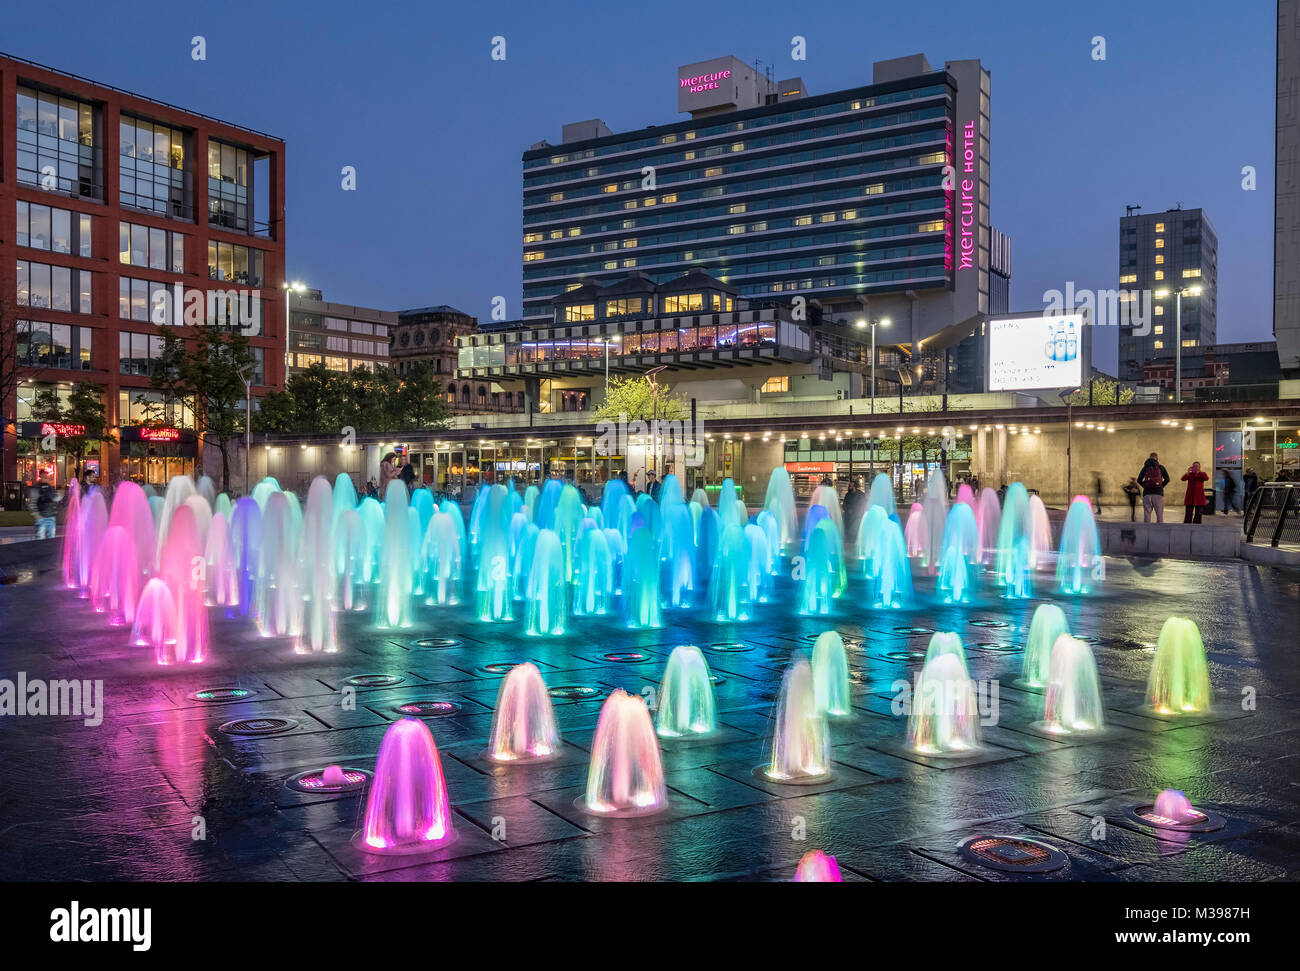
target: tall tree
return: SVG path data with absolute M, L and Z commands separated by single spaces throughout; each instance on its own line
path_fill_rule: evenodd
M 685 398 L 673 394 L 670 387 L 662 383 L 658 384 L 657 405 L 654 382 L 643 376 L 616 376 L 610 379 L 608 393 L 593 414 L 596 421 L 618 421 L 624 415 L 628 421 L 636 420 L 649 421 L 657 417 L 662 420 L 679 420 L 689 416 L 689 405 Z
M 246 335 L 237 330 L 228 330 L 210 323 L 199 328 L 193 352 L 185 356 L 181 372 L 184 391 L 194 400 L 196 430 L 206 444 L 216 448 L 220 452 L 222 461 L 222 491 L 228 491 L 229 477 L 229 444 L 244 432 L 246 387 L 244 381 L 256 364 Z
M 73 385 L 66 406 L 62 403 L 55 389 L 49 388 L 37 392 L 32 407 L 33 418 L 46 422 L 57 422 L 82 431 L 58 436 L 65 452 L 75 458 L 75 477 L 82 478 L 83 461 L 88 451 L 97 448 L 106 434 L 107 412 L 104 400 L 104 387 L 88 382 L 78 382 Z

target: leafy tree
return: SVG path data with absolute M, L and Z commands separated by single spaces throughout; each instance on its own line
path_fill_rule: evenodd
M 78 382 L 73 385 L 66 406 L 61 401 L 56 390 L 49 388 L 38 391 L 33 401 L 32 416 L 37 420 L 84 427 L 84 434 L 58 436 L 64 448 L 75 460 L 75 476 L 81 479 L 83 460 L 87 453 L 98 449 L 100 440 L 106 435 L 107 414 L 102 385 L 86 382 Z
M 161 402 L 142 394 L 137 396 L 136 403 L 143 406 L 145 424 L 155 425 L 179 425 L 178 406 L 182 406 L 190 391 L 185 372 L 188 357 L 184 339 L 171 327 L 164 326 L 159 329 L 163 344 L 161 352 L 154 361 L 150 377 L 150 386 L 161 394 Z
M 1076 406 L 1101 405 L 1119 405 L 1131 403 L 1135 398 L 1135 391 L 1129 387 L 1125 387 L 1116 379 L 1104 375 L 1085 382 L 1079 390 L 1065 399 L 1068 403 Z
M 290 377 L 285 391 L 272 393 L 263 398 L 261 411 L 255 420 L 255 427 L 262 432 L 295 434 L 337 434 L 343 427 L 353 427 L 359 432 L 388 432 L 442 429 L 450 415 L 443 400 L 441 386 L 429 362 L 417 362 L 402 376 L 387 367 L 373 369 L 358 367 L 349 372 L 334 371 L 319 363 Z
M 657 417 L 662 420 L 677 420 L 689 417 L 689 404 L 684 397 L 672 394 L 670 387 L 664 384 L 659 384 L 656 404 L 653 384 L 649 378 L 642 376 L 616 376 L 610 379 L 608 393 L 594 413 L 596 421 L 617 421 L 624 415 L 628 421 L 636 420 L 649 421 Z
M 238 330 L 227 330 L 211 323 L 199 328 L 193 352 L 185 357 L 182 366 L 183 388 L 194 399 L 196 429 L 205 442 L 219 450 L 222 460 L 222 491 L 228 491 L 229 469 L 229 443 L 244 433 L 246 386 L 244 380 L 255 368 L 255 359 L 246 336 Z

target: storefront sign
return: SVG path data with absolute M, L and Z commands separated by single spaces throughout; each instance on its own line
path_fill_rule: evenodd
M 74 424 L 58 422 L 23 422 L 21 426 L 21 436 L 27 438 L 43 438 L 50 435 L 58 437 L 83 437 L 86 433 L 86 426 L 82 424 Z
M 141 442 L 170 442 L 179 441 L 181 437 L 180 429 L 168 427 L 143 427 L 139 429 Z
M 821 474 L 834 472 L 835 466 L 833 462 L 788 462 L 784 464 L 788 473 L 795 474 Z

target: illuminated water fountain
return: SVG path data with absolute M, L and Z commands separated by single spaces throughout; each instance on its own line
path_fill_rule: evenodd
M 714 693 L 708 665 L 701 650 L 695 645 L 679 645 L 670 653 L 659 688 L 656 718 L 656 731 L 663 738 L 674 738 L 709 735 L 717 730 Z
M 783 676 L 768 756 L 760 774 L 770 781 L 787 784 L 813 784 L 830 778 L 830 740 L 826 717 L 818 707 L 812 667 L 807 658 L 800 656 L 792 663 Z
M 844 882 L 835 857 L 826 854 L 821 850 L 807 852 L 800 860 L 793 878 L 793 882 Z
M 513 666 L 500 686 L 489 741 L 487 757 L 495 761 L 512 763 L 548 759 L 559 753 L 560 737 L 556 726 L 551 700 L 539 669 L 530 662 Z
M 1101 543 L 1090 499 L 1086 496 L 1076 496 L 1070 506 L 1062 530 L 1057 561 L 1057 578 L 1062 593 L 1087 594 L 1100 585 L 1105 575 L 1104 559 L 1101 553 Z
M 1091 649 L 1087 644 L 1063 633 L 1052 647 L 1048 683 L 1044 694 L 1043 729 L 1054 734 L 1069 734 L 1101 731 L 1105 726 L 1104 711 L 1096 665 Z
M 302 592 L 307 601 L 301 641 L 295 647 L 301 653 L 315 652 L 334 653 L 339 650 L 334 616 L 335 568 L 333 522 L 334 518 L 333 489 L 326 478 L 316 477 L 310 486 L 299 549 L 298 566 Z
M 451 842 L 455 837 L 452 813 L 439 753 L 433 736 L 427 725 L 418 719 L 401 718 L 388 728 L 381 742 L 373 778 L 367 800 L 358 845 L 363 850 L 379 853 L 410 853 L 435 849 Z
M 811 662 L 816 706 L 822 714 L 834 717 L 844 717 L 851 714 L 849 668 L 844 644 L 840 635 L 835 630 L 827 630 L 818 635 L 813 648 Z
M 573 600 L 573 613 L 578 616 L 594 616 L 609 613 L 613 609 L 615 588 L 615 565 L 608 539 L 604 531 L 593 526 L 585 531 L 579 540 L 576 560 L 577 580 Z M 689 517 L 684 508 L 678 508 L 678 512 Z
M 642 527 L 633 531 L 629 539 L 627 552 L 624 558 L 622 588 L 624 613 L 628 626 L 635 629 L 662 627 L 660 595 L 660 564 L 658 554 L 658 544 L 650 528 Z
M 668 806 L 667 794 L 658 742 L 649 712 L 643 699 L 615 688 L 602 707 L 591 747 L 591 757 L 583 805 L 589 812 L 612 815 L 637 815 L 659 812 Z
M 1051 652 L 1059 637 L 1068 632 L 1067 620 L 1061 608 L 1053 604 L 1041 604 L 1034 612 L 1022 661 L 1022 668 L 1019 684 L 1032 689 L 1045 689 L 1049 682 Z
M 749 619 L 749 547 L 745 537 L 744 527 L 734 523 L 724 528 L 718 548 L 718 552 L 709 588 L 710 599 L 713 617 L 719 621 L 741 621 Z
M 980 746 L 980 724 L 974 684 L 969 677 L 964 662 L 959 655 L 945 652 L 927 661 L 916 678 L 907 731 L 909 747 L 918 753 L 935 756 L 961 756 L 970 754 Z
M 784 467 L 776 466 L 770 472 L 765 501 L 764 508 L 773 514 L 780 531 L 780 545 L 782 549 L 790 549 L 799 537 L 799 527 L 793 490 L 788 471 Z
M 410 628 L 414 625 L 413 606 L 413 580 L 410 519 L 408 515 L 408 495 L 405 484 L 399 480 L 393 480 L 388 484 L 384 501 L 384 524 L 383 545 L 379 572 L 378 623 L 381 628 Z
M 535 542 L 527 592 L 526 632 L 531 635 L 544 636 L 557 636 L 564 634 L 567 617 L 569 585 L 565 571 L 564 552 L 558 535 L 551 529 L 541 529 Z
M 128 532 L 121 526 L 110 526 L 105 532 L 92 569 L 89 590 L 92 607 L 97 613 L 105 614 L 110 625 L 119 626 L 132 623 L 144 578 L 139 568 L 134 544 Z
M 943 533 L 941 560 L 937 589 L 943 593 L 946 602 L 963 602 L 967 600 L 974 582 L 974 571 L 979 561 L 979 541 L 978 530 L 972 506 L 958 501 L 949 511 Z
M 1147 686 L 1147 703 L 1156 712 L 1162 714 L 1181 714 L 1204 713 L 1210 710 L 1212 698 L 1207 659 L 1199 630 L 1194 622 L 1185 618 L 1169 617 L 1163 625 L 1159 636 Z

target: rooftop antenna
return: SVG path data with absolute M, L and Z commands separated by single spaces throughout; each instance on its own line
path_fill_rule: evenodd
M 1132 216 L 1136 212 L 1141 210 L 1142 206 L 1140 205 L 1126 205 L 1126 216 Z

